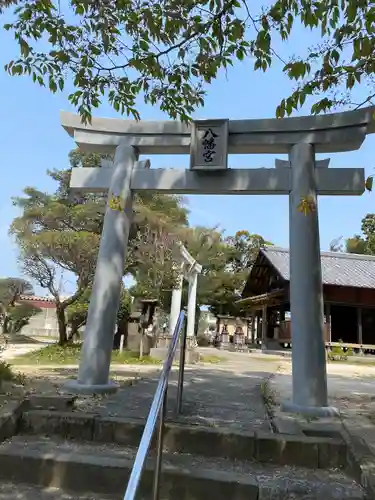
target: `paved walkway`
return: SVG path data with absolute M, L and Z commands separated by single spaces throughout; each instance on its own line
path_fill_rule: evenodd
M 366 411 L 372 408 L 375 412 L 375 366 L 369 366 L 353 365 L 341 363 L 331 363 L 327 365 L 327 376 L 329 400 L 329 404 L 338 407 L 344 416 L 347 410 Z M 278 401 L 288 400 L 292 398 L 292 387 L 291 364 L 283 363 L 272 378 L 271 385 Z
M 48 339 L 38 340 L 22 336 L 18 336 L 14 343 L 11 339 L 10 341 L 4 350 L 0 352 L 0 359 L 9 360 L 27 353 L 38 350 L 45 346 L 49 345 L 52 342 Z
M 186 369 L 185 376 L 183 400 L 183 415 L 178 419 L 186 422 L 212 426 L 224 426 L 228 428 L 243 430 L 257 429 L 262 430 L 270 430 L 270 424 L 262 401 L 262 384 L 279 365 L 278 360 L 251 359 L 247 354 L 226 355 L 227 361 L 217 365 L 202 365 Z M 147 373 L 143 373 L 140 379 L 132 385 L 125 386 L 116 394 L 108 397 L 94 400 L 90 398 L 80 400 L 78 404 L 81 411 L 94 411 L 104 415 L 146 419 L 155 393 L 159 377 L 160 370 L 155 370 Z M 174 419 L 177 390 L 177 381 L 178 373 L 175 368 L 171 374 L 168 393 L 168 417 Z

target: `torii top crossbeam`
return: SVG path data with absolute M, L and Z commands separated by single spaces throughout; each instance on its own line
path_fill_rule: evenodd
M 360 110 L 332 114 L 321 116 L 312 116 L 283 119 L 247 120 L 227 120 L 226 127 L 227 139 L 222 141 L 226 149 L 224 156 L 228 153 L 288 153 L 293 145 L 304 143 L 313 144 L 315 153 L 324 152 L 338 152 L 356 150 L 361 146 L 367 134 L 375 132 L 374 114 L 375 108 L 371 107 Z M 61 121 L 64 128 L 74 139 L 81 149 L 101 153 L 113 153 L 116 147 L 124 141 L 135 147 L 140 154 L 181 154 L 190 152 L 192 140 L 192 126 L 173 121 L 163 121 L 157 122 L 99 118 L 92 118 L 91 124 L 83 124 L 79 116 L 71 113 L 61 112 Z M 152 191 L 181 194 L 288 194 L 291 190 L 291 170 L 286 168 L 266 169 L 224 169 L 216 174 L 214 183 L 211 173 L 177 169 L 146 169 L 136 167 L 132 173 L 131 186 L 132 191 Z M 317 192 L 322 195 L 358 195 L 364 193 L 364 169 L 318 168 L 315 176 Z M 112 172 L 105 168 L 97 169 L 73 169 L 70 188 L 82 191 L 106 191 L 110 186 Z
M 288 153 L 291 145 L 303 142 L 314 144 L 316 153 L 327 153 L 349 151 L 359 149 L 367 134 L 375 132 L 374 112 L 375 106 L 358 110 L 317 116 L 306 116 L 282 119 L 228 120 L 228 153 L 233 154 L 269 153 L 274 154 Z M 116 146 L 126 137 L 131 137 L 132 145 L 138 148 L 140 154 L 189 154 L 191 138 L 191 127 L 176 121 L 139 121 L 93 117 L 91 124 L 83 125 L 79 115 L 61 111 L 61 124 L 82 149 L 103 153 L 113 152 Z
M 194 273 L 200 274 L 202 270 L 202 266 L 199 264 L 197 260 L 193 258 L 185 247 L 185 246 L 180 243 L 179 245 L 180 249 L 180 255 L 183 263 L 187 265 L 188 266 L 187 273 L 187 274 Z

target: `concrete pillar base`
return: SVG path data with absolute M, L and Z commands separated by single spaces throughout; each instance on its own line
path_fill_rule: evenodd
M 167 358 L 168 351 L 168 347 L 157 347 L 150 350 L 150 356 L 155 359 L 163 361 Z M 188 349 L 187 347 L 185 357 L 185 364 L 194 364 L 199 362 L 200 358 L 199 352 L 194 349 Z M 174 362 L 178 363 L 180 358 L 180 351 L 177 347 L 174 358 Z
M 334 407 L 328 406 L 309 406 L 299 405 L 289 401 L 282 403 L 280 408 L 282 412 L 294 413 L 298 413 L 304 415 L 312 417 L 339 417 L 340 413 L 338 409 Z
M 168 348 L 169 345 L 172 340 L 172 336 L 168 334 L 164 335 L 160 335 L 157 337 L 156 344 L 152 349 L 163 348 Z
M 117 383 L 110 381 L 106 384 L 99 385 L 83 384 L 76 380 L 68 380 L 61 389 L 64 393 L 85 395 L 102 394 L 113 394 L 118 390 L 119 386 Z
M 232 345 L 228 342 L 221 342 L 220 347 L 221 350 L 228 350 L 230 349 L 230 345 Z

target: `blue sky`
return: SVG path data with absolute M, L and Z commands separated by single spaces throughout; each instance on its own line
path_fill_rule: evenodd
M 11 202 L 11 197 L 20 195 L 24 187 L 33 186 L 46 191 L 54 189 L 54 185 L 46 175 L 46 170 L 54 168 L 61 169 L 68 166 L 68 154 L 75 144 L 59 124 L 59 110 L 75 111 L 66 98 L 69 92 L 54 95 L 36 85 L 27 77 L 10 77 L 2 69 L 4 64 L 15 55 L 15 46 L 10 34 L 0 30 L 0 86 L 1 90 L 0 161 L 3 174 L 0 186 L 0 276 L 19 276 L 17 264 L 17 250 L 8 235 L 8 229 L 12 220 L 17 214 Z M 209 87 L 205 107 L 196 113 L 196 118 L 218 118 L 241 119 L 274 117 L 276 108 L 281 98 L 286 97 L 293 88 L 293 84 L 282 74 L 277 64 L 269 73 L 253 72 L 251 61 L 236 64 L 227 75 L 223 74 Z M 190 223 L 212 226 L 219 224 L 230 235 L 241 229 L 260 234 L 278 246 L 288 247 L 288 200 L 286 196 L 189 196 Z M 361 218 L 367 213 L 373 212 L 375 207 L 375 196 L 365 193 L 362 197 L 321 197 L 319 201 L 321 248 L 327 250 L 332 239 L 342 236 L 348 237 L 360 231 Z M 373 174 L 375 137 L 369 135 L 360 151 L 331 155 L 331 167 L 364 167 L 368 174 Z M 229 157 L 229 166 L 238 168 L 273 167 L 275 157 L 271 155 L 237 156 Z M 188 168 L 189 157 L 156 156 L 151 158 L 153 167 L 163 167 Z M 288 45 L 280 47 L 280 54 L 291 54 L 302 46 L 307 34 L 299 29 Z M 168 119 L 157 108 L 140 104 L 141 119 Z M 116 113 L 104 103 L 96 114 L 107 117 L 117 117 Z M 73 284 L 69 279 L 65 284 L 66 291 L 72 290 Z M 308 107 L 305 107 L 300 114 L 308 114 Z M 367 89 L 363 88 L 359 92 L 364 96 Z

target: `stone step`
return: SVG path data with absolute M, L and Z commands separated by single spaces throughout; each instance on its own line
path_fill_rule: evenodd
M 283 435 L 260 431 L 235 431 L 217 427 L 207 427 L 167 421 L 164 440 L 165 451 L 211 457 L 216 457 L 237 460 L 255 460 L 262 463 L 272 462 L 276 464 L 304 467 L 315 469 L 344 468 L 347 464 L 347 447 L 344 440 L 324 437 Z M 41 410 L 23 412 L 20 429 L 23 434 L 54 436 L 72 440 L 81 440 L 135 447 L 139 445 L 144 426 L 144 420 L 113 417 L 104 417 L 76 412 L 62 412 Z
M 161 500 L 205 500 L 212 498 L 219 500 L 312 500 L 366 500 L 366 495 L 363 489 L 339 470 L 313 470 L 288 466 L 266 465 L 253 462 L 240 461 L 183 454 L 166 453 L 163 457 L 163 466 Z M 99 500 L 102 495 L 110 495 L 113 500 L 121 500 L 136 453 L 136 448 L 104 444 L 79 442 L 19 435 L 0 443 L 0 480 L 16 483 L 20 482 L 87 494 L 91 491 L 95 500 Z M 150 456 L 147 461 L 141 484 L 140 498 L 150 498 L 154 463 L 154 457 Z
M 111 496 L 104 495 L 98 496 L 95 494 L 89 494 L 69 492 L 57 488 L 49 487 L 44 487 L 18 483 L 0 482 L 0 500 L 112 500 Z

